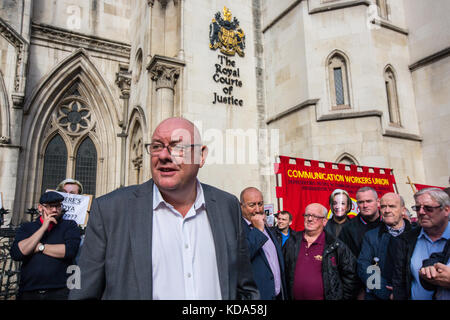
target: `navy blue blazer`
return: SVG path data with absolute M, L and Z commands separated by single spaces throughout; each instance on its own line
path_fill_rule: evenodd
M 276 299 L 275 292 L 274 276 L 270 268 L 270 266 L 262 247 L 268 240 L 267 236 L 262 232 L 256 228 L 249 226 L 246 221 L 242 218 L 243 229 L 247 239 L 248 247 L 250 254 L 250 258 L 255 282 L 260 293 L 261 300 L 272 300 Z M 286 290 L 284 270 L 284 258 L 279 244 L 276 237 L 270 229 L 266 227 L 265 229 L 275 246 L 277 252 L 278 260 L 280 266 L 281 288 L 280 292 L 282 295 L 282 299 L 287 299 Z

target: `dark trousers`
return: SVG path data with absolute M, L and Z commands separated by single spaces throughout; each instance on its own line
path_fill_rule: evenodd
M 22 292 L 17 296 L 17 300 L 68 300 L 69 290 L 68 288 L 58 288 L 56 289 L 48 289 L 42 290 L 26 291 Z

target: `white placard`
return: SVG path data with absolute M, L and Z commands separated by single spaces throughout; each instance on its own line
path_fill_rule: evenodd
M 70 220 L 74 220 L 77 224 L 82 226 L 86 226 L 88 218 L 88 212 L 90 209 L 92 199 L 92 195 L 82 195 L 72 194 L 61 192 L 57 192 L 64 196 L 64 200 L 62 203 L 62 208 L 65 212 L 62 219 Z
M 272 204 L 265 204 L 264 207 L 264 211 L 267 217 L 267 224 L 269 227 L 273 227 L 275 225 L 274 212 L 274 205 Z
M 3 194 L 4 193 L 0 192 L 0 209 L 3 208 Z

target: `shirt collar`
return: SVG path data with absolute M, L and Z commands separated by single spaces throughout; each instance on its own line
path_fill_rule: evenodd
M 198 210 L 202 208 L 202 207 L 206 207 L 204 195 L 202 186 L 198 179 L 196 179 L 196 186 L 197 192 L 196 199 L 193 205 L 194 210 Z M 156 210 L 160 205 L 164 205 L 170 208 L 173 208 L 173 206 L 165 201 L 162 196 L 158 188 L 154 182 L 153 187 L 153 210 Z
M 440 238 L 440 239 L 444 239 L 446 240 L 450 239 L 450 223 L 447 223 L 447 226 Z M 432 242 L 433 242 L 429 237 L 423 228 L 421 228 L 421 231 L 418 237 L 419 238 L 425 238 Z
M 320 245 L 325 244 L 325 232 L 324 229 L 312 244 L 315 244 Z M 302 241 L 306 242 L 305 235 L 307 233 L 303 233 Z
M 47 230 L 49 233 L 55 225 L 53 222 L 51 222 L 48 227 Z M 41 216 L 40 215 L 39 220 L 41 224 L 42 225 L 44 221 L 43 222 L 43 217 Z

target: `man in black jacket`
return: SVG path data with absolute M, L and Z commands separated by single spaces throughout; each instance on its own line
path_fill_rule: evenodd
M 400 195 L 393 193 L 386 193 L 380 200 L 380 210 L 383 220 L 379 227 L 370 230 L 365 234 L 360 254 L 357 260 L 357 270 L 359 276 L 366 288 L 365 295 L 365 300 L 388 300 L 392 291 L 392 266 L 394 257 L 390 254 L 390 250 L 392 239 L 411 229 L 411 226 L 408 220 L 403 218 L 403 214 L 405 210 L 405 203 L 403 199 Z M 378 274 L 375 273 L 378 268 Z M 376 271 L 369 271 L 371 269 Z
M 304 232 L 299 232 L 288 239 L 284 247 L 286 278 L 286 283 L 289 299 L 300 300 L 333 300 L 352 299 L 356 296 L 357 290 L 356 260 L 345 244 L 324 230 L 327 212 L 326 208 L 320 204 L 314 203 L 305 207 L 304 222 L 305 228 Z
M 296 231 L 292 230 L 290 227 L 292 223 L 292 215 L 290 212 L 286 211 L 281 211 L 276 214 L 277 222 L 277 226 L 271 228 L 271 229 L 275 234 L 280 247 L 283 247 L 287 240 L 290 236 L 296 233 Z
M 357 190 L 356 197 L 357 203 L 360 213 L 348 223 L 343 228 L 338 238 L 343 241 L 350 249 L 357 260 L 360 253 L 364 236 L 366 232 L 379 226 L 381 221 L 381 216 L 379 212 L 379 199 L 376 191 L 370 187 L 363 187 Z M 364 300 L 364 291 L 362 282 L 359 283 L 360 291 L 357 299 Z
M 344 225 L 350 222 L 348 215 L 352 208 L 352 201 L 347 191 L 340 189 L 335 189 L 331 194 L 329 198 L 330 209 L 332 213 L 332 217 L 328 221 L 325 230 L 332 234 L 336 237 L 338 237 Z
M 350 249 L 355 256 L 358 257 L 360 252 L 363 239 L 366 232 L 379 226 L 381 217 L 379 211 L 379 199 L 376 191 L 370 187 L 362 187 L 357 191 L 356 196 L 357 203 L 360 213 L 347 224 L 343 228 L 339 236 L 339 237 Z

